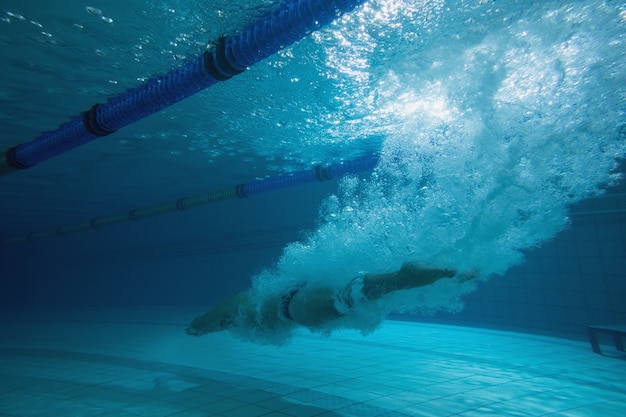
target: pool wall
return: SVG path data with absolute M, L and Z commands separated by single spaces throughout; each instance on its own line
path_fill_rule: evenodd
M 588 324 L 626 323 L 626 186 L 622 184 L 605 195 L 578 205 L 572 211 L 572 223 L 570 227 L 542 246 L 528 252 L 526 262 L 509 270 L 505 276 L 494 277 L 480 286 L 478 290 L 467 297 L 465 310 L 457 314 L 439 314 L 435 317 L 424 319 L 428 321 L 509 329 L 518 329 L 561 334 L 576 337 L 585 337 Z

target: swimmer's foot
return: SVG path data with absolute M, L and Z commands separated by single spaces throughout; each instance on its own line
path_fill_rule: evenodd
M 474 280 L 480 276 L 480 273 L 478 269 L 472 269 L 472 270 L 458 274 L 457 277 L 457 281 L 458 279 L 459 283 L 463 283 Z

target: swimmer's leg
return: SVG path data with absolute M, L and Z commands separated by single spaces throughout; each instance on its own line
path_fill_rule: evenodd
M 399 271 L 386 274 L 368 274 L 363 277 L 363 295 L 369 300 L 376 300 L 387 294 L 396 291 L 417 288 L 432 284 L 442 278 L 451 278 L 456 275 L 456 271 L 447 269 L 441 269 L 423 268 L 414 263 L 404 263 Z

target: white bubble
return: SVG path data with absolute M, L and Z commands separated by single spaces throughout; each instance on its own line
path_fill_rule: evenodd
M 524 259 L 523 251 L 548 241 L 569 224 L 568 209 L 574 203 L 602 192 L 598 184 L 612 184 L 616 155 L 626 155 L 626 145 L 618 130 L 623 124 L 623 90 L 620 76 L 626 68 L 622 45 L 623 29 L 616 24 L 626 16 L 600 2 L 522 6 L 511 5 L 509 13 L 489 21 L 482 12 L 447 12 L 420 1 L 421 10 L 410 1 L 390 0 L 368 4 L 358 13 L 347 16 L 340 28 L 313 37 L 323 42 L 326 60 L 319 70 L 333 87 L 336 109 L 349 116 L 342 119 L 335 132 L 339 142 L 357 132 L 382 132 L 381 161 L 374 174 L 365 181 L 352 177 L 342 181 L 338 194 L 327 199 L 320 211 L 320 223 L 307 239 L 287 245 L 275 266 L 255 277 L 255 289 L 260 294 L 278 293 L 296 279 L 316 285 L 341 288 L 361 271 L 380 273 L 398 270 L 403 262 L 414 261 L 426 266 L 455 269 L 460 272 L 479 271 L 482 277 L 502 274 Z M 397 294 L 371 308 L 380 318 L 388 311 L 416 311 L 427 315 L 439 310 L 458 311 L 462 306 L 462 297 L 474 286 L 450 280 L 429 287 Z M 377 317 L 367 317 L 347 325 L 369 332 Z M 288 72 L 290 60 L 281 56 L 282 64 L 271 68 Z M 291 140 L 284 142 L 294 154 L 301 150 Z M 440 36 L 416 46 L 421 37 Z M 281 85 L 286 92 L 291 82 L 289 78 Z M 283 129 L 300 122 L 291 118 Z M 463 33 L 451 42 L 450 33 Z M 407 31 L 420 34 L 407 38 Z M 281 146 L 280 137 L 271 146 Z M 301 102 L 295 108 L 307 109 Z
M 94 7 L 88 6 L 86 8 L 87 13 L 93 15 L 100 16 L 102 15 L 102 11 L 99 9 Z
M 10 17 L 17 20 L 25 20 L 25 17 L 19 14 L 8 11 L 5 13 Z

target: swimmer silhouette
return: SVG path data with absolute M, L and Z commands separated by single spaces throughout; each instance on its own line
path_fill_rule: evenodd
M 414 263 L 404 263 L 399 271 L 383 274 L 366 274 L 353 279 L 344 287 L 338 290 L 324 287 L 309 287 L 306 282 L 295 285 L 281 294 L 265 297 L 261 303 L 253 302 L 248 291 L 239 293 L 225 300 L 203 315 L 195 318 L 186 330 L 187 334 L 197 336 L 229 329 L 233 326 L 265 327 L 265 331 L 280 327 L 287 323 L 315 330 L 332 321 L 349 315 L 356 305 L 375 301 L 392 292 L 430 285 L 443 278 L 452 278 L 457 275 L 456 271 L 447 269 L 433 269 L 421 267 Z M 476 272 L 461 275 L 457 278 L 463 281 L 477 277 Z

